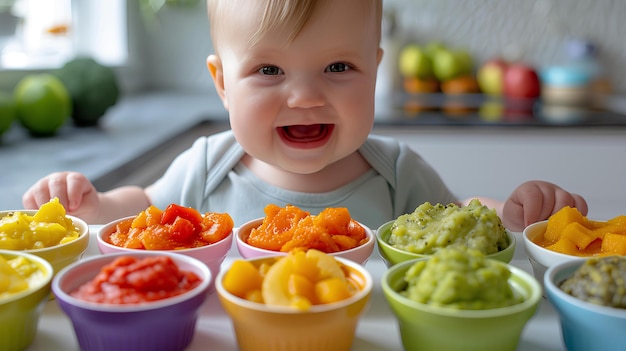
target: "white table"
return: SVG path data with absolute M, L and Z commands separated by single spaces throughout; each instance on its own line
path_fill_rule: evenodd
M 397 351 L 402 349 L 397 323 L 385 300 L 380 284 L 381 277 L 386 267 L 377 252 L 375 251 L 366 266 L 375 279 L 375 283 L 370 306 L 359 324 L 352 351 Z M 188 350 L 205 350 L 234 351 L 238 350 L 232 326 L 228 317 L 223 310 L 216 295 L 212 294 L 202 308 L 194 339 Z M 27 350 L 63 350 L 67 351 L 80 350 L 70 321 L 60 309 L 54 299 L 46 304 L 40 321 L 39 330 L 35 340 Z M 548 301 L 543 300 L 536 314 L 529 322 L 523 332 L 517 351 L 549 351 L 564 350 L 558 318 Z M 516 233 L 517 243 L 516 251 L 512 264 L 531 273 L 530 265 L 525 255 L 520 233 Z M 94 235 L 100 226 L 92 226 L 90 243 L 85 256 L 99 255 Z M 229 266 L 239 255 L 234 245 L 223 265 Z

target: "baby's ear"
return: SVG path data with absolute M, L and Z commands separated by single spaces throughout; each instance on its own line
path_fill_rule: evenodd
M 223 71 L 222 63 L 220 59 L 217 55 L 209 55 L 207 59 L 207 66 L 210 73 L 213 79 L 214 84 L 217 92 L 223 103 L 224 107 L 228 110 L 228 106 L 226 97 L 225 93 L 225 89 Z

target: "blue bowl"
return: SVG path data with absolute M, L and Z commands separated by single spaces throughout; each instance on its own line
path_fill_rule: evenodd
M 626 309 L 615 308 L 589 303 L 574 297 L 562 291 L 557 285 L 569 277 L 583 264 L 585 260 L 574 261 L 561 263 L 548 268 L 544 277 L 544 284 L 547 297 L 557 311 L 560 319 L 563 341 L 568 351 L 593 351 L 597 350 L 608 351 L 622 351 L 626 349 Z

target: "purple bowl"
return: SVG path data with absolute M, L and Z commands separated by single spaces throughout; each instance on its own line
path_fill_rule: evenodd
M 147 251 L 143 252 L 111 254 L 89 258 L 70 265 L 58 273 L 52 283 L 52 290 L 60 307 L 71 320 L 81 351 L 156 351 L 160 350 L 169 351 L 184 350 L 192 341 L 200 308 L 207 298 L 211 279 L 211 272 L 205 264 L 195 258 L 173 253 Z M 140 258 L 151 256 L 170 256 L 181 270 L 192 271 L 202 279 L 201 283 L 190 291 L 180 295 L 153 302 L 129 305 L 102 304 L 83 301 L 70 296 L 69 293 L 95 277 L 103 267 L 122 255 Z

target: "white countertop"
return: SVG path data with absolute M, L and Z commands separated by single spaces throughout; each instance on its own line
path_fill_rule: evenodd
M 397 323 L 385 300 L 381 287 L 380 280 L 386 268 L 376 250 L 366 265 L 375 282 L 369 308 L 359 323 L 356 336 L 351 351 L 398 351 L 402 349 Z M 222 308 L 215 293 L 213 293 L 202 308 L 193 341 L 187 350 L 205 350 L 234 351 L 238 350 L 232 326 L 228 317 Z M 32 351 L 62 350 L 67 351 L 80 350 L 70 321 L 60 309 L 55 300 L 50 300 L 45 307 L 40 321 L 39 330 L 35 340 L 27 350 Z M 542 300 L 540 307 L 526 326 L 517 349 L 519 351 L 557 351 L 564 350 L 558 318 L 548 301 Z M 517 243 L 515 255 L 512 264 L 531 273 L 530 265 L 525 255 L 520 233 L 516 233 Z M 90 241 L 86 255 L 99 255 L 95 237 L 98 226 L 91 226 Z M 222 267 L 230 265 L 233 259 L 240 257 L 234 245 Z

